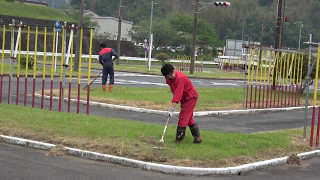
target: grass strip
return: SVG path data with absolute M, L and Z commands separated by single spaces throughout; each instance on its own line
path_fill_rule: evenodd
M 79 114 L 63 113 L 26 107 L 12 105 L 0 104 L 0 133 L 6 135 L 10 135 L 57 144 L 99 152 L 138 159 L 146 161 L 159 162 L 176 165 L 189 166 L 216 167 L 229 166 L 288 155 L 306 150 L 308 147 L 302 139 L 298 137 L 302 134 L 302 130 L 289 130 L 274 132 L 256 133 L 252 134 L 240 133 L 225 133 L 213 131 L 202 130 L 201 133 L 203 140 L 203 144 L 192 144 L 193 139 L 189 130 L 188 130 L 183 144 L 174 143 L 176 126 L 169 126 L 165 138 L 166 151 L 154 150 L 152 147 L 157 145 L 163 130 L 163 126 L 154 124 L 118 119 Z

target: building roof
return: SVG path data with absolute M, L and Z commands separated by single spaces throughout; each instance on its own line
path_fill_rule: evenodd
M 90 16 L 93 20 L 96 19 L 109 19 L 116 20 L 117 22 L 118 18 L 112 17 L 100 16 L 89 10 L 84 10 L 84 15 Z M 134 23 L 129 21 L 123 20 L 121 21 L 129 24 L 133 24 Z

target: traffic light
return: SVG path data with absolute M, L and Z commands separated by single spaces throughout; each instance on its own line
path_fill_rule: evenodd
M 289 22 L 289 17 L 286 16 L 285 18 L 285 22 Z
M 229 2 L 222 1 L 218 1 L 214 3 L 216 5 L 214 6 L 221 7 L 230 7 L 231 5 L 231 3 Z

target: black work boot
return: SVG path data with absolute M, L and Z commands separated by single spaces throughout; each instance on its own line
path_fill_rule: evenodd
M 194 137 L 194 139 L 193 143 L 196 143 L 197 144 L 202 142 L 202 139 L 200 135 L 200 131 L 199 128 L 196 123 L 189 126 L 189 127 L 193 137 Z
M 177 126 L 177 129 L 176 140 L 178 143 L 182 143 L 184 139 L 185 135 L 186 127 L 181 127 Z

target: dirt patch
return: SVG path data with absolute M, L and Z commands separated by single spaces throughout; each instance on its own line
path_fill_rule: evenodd
M 294 154 L 290 155 L 287 161 L 287 164 L 294 165 L 302 165 L 303 164 L 301 158 L 296 155 L 298 154 Z
M 67 155 L 67 151 L 63 145 L 57 145 L 51 149 L 48 154 L 48 156 L 63 156 Z

